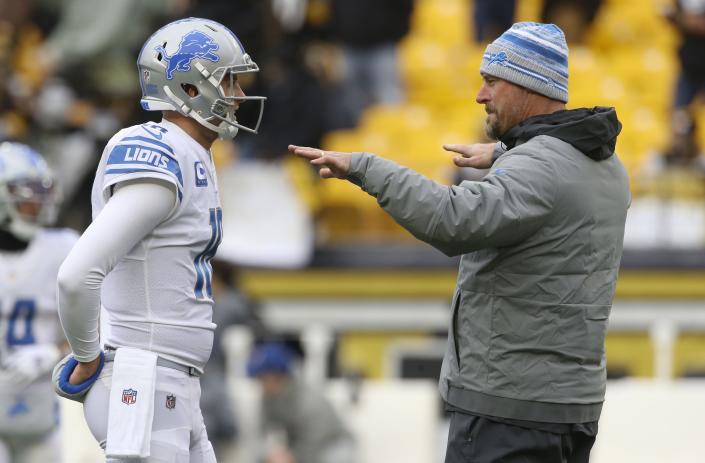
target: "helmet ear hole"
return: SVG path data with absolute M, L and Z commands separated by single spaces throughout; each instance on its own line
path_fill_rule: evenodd
M 198 88 L 191 84 L 184 83 L 180 85 L 184 91 L 188 96 L 192 98 L 198 96 L 199 94 Z
M 157 61 L 159 61 L 161 62 L 163 58 L 162 52 L 160 51 L 157 55 Z M 162 44 L 161 48 L 163 51 L 166 47 L 167 43 L 166 41 Z

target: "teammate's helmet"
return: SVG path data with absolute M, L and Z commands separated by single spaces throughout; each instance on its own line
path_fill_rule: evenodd
M 2 142 L 0 146 L 0 228 L 10 232 L 17 237 L 27 241 L 31 240 L 39 228 L 51 224 L 56 218 L 58 195 L 51 172 L 43 158 L 35 151 L 27 145 L 11 142 Z
M 141 101 L 143 109 L 151 111 L 174 110 L 194 119 L 207 128 L 216 132 L 223 138 L 233 138 L 240 129 L 256 133 L 261 121 L 265 96 L 238 96 L 234 94 L 234 82 L 238 74 L 260 71 L 257 64 L 251 59 L 234 33 L 224 26 L 214 21 L 198 18 L 188 18 L 170 23 L 155 32 L 145 43 L 138 57 L 139 76 L 143 95 Z M 239 102 L 255 99 L 261 105 L 255 127 L 247 127 L 238 122 L 235 114 Z M 199 94 L 191 98 L 185 89 L 186 84 L 195 87 Z M 230 79 L 230 86 L 222 85 L 224 79 Z

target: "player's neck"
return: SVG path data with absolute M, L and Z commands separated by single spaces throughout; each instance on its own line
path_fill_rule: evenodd
M 218 134 L 202 126 L 198 122 L 175 111 L 165 111 L 163 114 L 163 118 L 176 125 L 207 150 L 210 150 L 212 143 L 218 138 Z

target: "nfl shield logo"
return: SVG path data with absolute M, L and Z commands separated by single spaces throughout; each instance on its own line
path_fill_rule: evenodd
M 176 399 L 175 395 L 171 394 L 166 396 L 166 408 L 169 409 L 175 409 Z
M 136 403 L 137 391 L 130 388 L 131 389 L 127 389 L 123 390 L 122 397 L 122 402 L 128 405 L 130 405 Z

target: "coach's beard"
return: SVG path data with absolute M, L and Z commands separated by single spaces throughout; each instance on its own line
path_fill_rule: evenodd
M 497 117 L 496 113 L 489 113 L 485 121 L 484 128 L 485 133 L 489 139 L 494 140 L 499 140 L 500 136 L 502 135 L 499 121 Z M 494 116 L 494 119 L 491 117 Z

